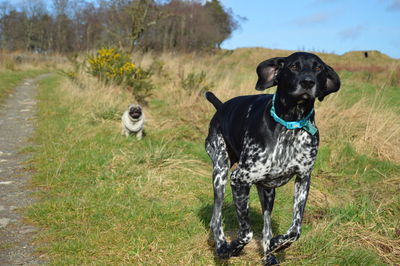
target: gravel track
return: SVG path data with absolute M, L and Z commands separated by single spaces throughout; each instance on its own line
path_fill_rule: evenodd
M 28 141 L 34 132 L 34 122 L 36 111 L 36 85 L 38 81 L 48 76 L 48 74 L 44 74 L 32 79 L 25 80 L 21 85 L 17 86 L 9 96 L 9 97 L 0 103 L 0 265 L 36 265 L 45 263 L 35 254 L 35 247 L 32 243 L 33 238 L 38 229 L 31 225 L 24 222 L 21 209 L 25 208 L 33 203 L 32 193 L 34 190 L 30 185 L 31 174 L 25 167 L 24 163 L 31 155 L 24 153 L 20 150 L 32 144 Z

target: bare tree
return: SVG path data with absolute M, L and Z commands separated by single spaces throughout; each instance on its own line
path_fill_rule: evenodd
M 45 8 L 44 2 L 41 0 L 32 0 L 30 1 L 24 1 L 23 9 L 27 17 L 25 21 L 26 25 L 25 26 L 25 45 L 26 50 L 33 51 L 37 52 L 41 50 L 40 44 L 41 26 L 41 18 L 48 12 Z
M 171 0 L 167 2 L 154 0 L 95 0 L 52 0 L 51 9 L 47 9 L 45 0 L 25 0 L 22 6 L 13 6 L 11 1 L 3 0 L 0 4 L 0 44 L 2 49 L 20 49 L 34 51 L 51 51 L 63 53 L 77 51 L 88 50 L 106 46 L 118 46 L 131 52 L 138 49 L 143 50 L 182 50 L 187 51 L 217 49 L 223 41 L 228 38 L 237 27 L 238 23 L 232 13 L 224 8 L 219 0 L 214 0 L 206 2 L 200 1 Z

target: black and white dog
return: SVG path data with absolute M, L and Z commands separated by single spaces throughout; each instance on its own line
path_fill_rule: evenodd
M 127 107 L 129 108 L 123 114 L 121 118 L 121 125 L 122 129 L 121 134 L 127 137 L 131 135 L 136 135 L 137 139 L 141 140 L 144 134 L 144 125 L 145 119 L 143 111 L 141 106 L 137 104 L 131 104 Z
M 263 238 L 262 242 L 264 251 L 266 265 L 278 264 L 273 252 L 286 248 L 300 237 L 302 220 L 310 185 L 311 174 L 317 154 L 319 139 L 319 134 L 314 121 L 314 102 L 317 97 L 321 102 L 327 94 L 340 90 L 340 80 L 335 71 L 314 54 L 298 52 L 286 57 L 277 57 L 261 62 L 257 68 L 258 80 L 255 88 L 262 91 L 277 84 L 277 89 L 274 95 L 265 94 L 235 97 L 223 104 L 212 92 L 206 92 L 205 96 L 214 105 L 217 110 L 210 123 L 209 132 L 205 143 L 206 150 L 213 163 L 213 179 L 214 199 L 213 214 L 210 224 L 216 245 L 216 254 L 222 258 L 239 255 L 244 246 L 249 243 L 253 235 L 249 222 L 249 208 L 248 204 L 250 187 L 255 184 L 257 188 L 264 216 Z M 296 175 L 292 225 L 285 234 L 273 237 L 271 226 L 271 214 L 274 202 L 276 188 L 287 183 L 294 176 Z M 228 171 L 237 162 L 237 169 L 232 172 L 230 181 L 240 229 L 237 239 L 228 244 L 223 231 L 221 213 Z

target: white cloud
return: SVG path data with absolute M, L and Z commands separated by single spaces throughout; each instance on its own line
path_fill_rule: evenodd
M 340 32 L 339 33 L 340 38 L 343 40 L 349 40 L 353 39 L 353 40 L 359 37 L 365 29 L 365 27 L 360 25 L 357 26 L 348 28 Z
M 400 0 L 393 0 L 389 1 L 391 2 L 389 6 L 387 6 L 386 10 L 389 11 L 400 11 Z
M 292 20 L 290 24 L 294 24 L 298 26 L 308 26 L 318 24 L 322 24 L 327 22 L 330 20 L 334 17 L 335 17 L 337 12 L 326 12 L 322 11 L 317 13 L 316 13 L 306 16 L 293 20 Z

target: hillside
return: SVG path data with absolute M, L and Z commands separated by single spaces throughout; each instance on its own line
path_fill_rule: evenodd
M 40 188 L 40 202 L 28 210 L 29 219 L 43 229 L 37 241 L 44 244 L 41 251 L 53 264 L 105 264 L 218 265 L 225 262 L 215 257 L 208 226 L 212 207 L 211 164 L 204 150 L 204 141 L 214 109 L 201 95 L 202 89 L 207 88 L 224 100 L 240 95 L 260 93 L 254 90 L 256 80 L 255 68 L 259 62 L 271 57 L 288 55 L 292 52 L 259 48 L 245 48 L 232 51 L 219 51 L 212 55 L 166 53 L 137 55 L 134 59 L 135 64 L 153 69 L 152 82 L 156 85 L 145 108 L 147 136 L 141 141 L 120 136 L 120 115 L 133 100 L 132 93 L 117 86 L 102 84 L 81 68 L 71 80 L 57 74 L 42 82 L 39 92 L 38 128 L 33 149 L 35 156 L 31 163 L 35 171 L 34 185 Z M 327 63 L 337 70 L 342 80 L 342 90 L 316 105 L 316 118 L 321 137 L 321 144 L 313 177 L 310 197 L 307 205 L 302 235 L 298 241 L 277 257 L 287 265 L 305 264 L 368 265 L 400 263 L 400 154 L 400 93 L 400 61 L 373 52 L 365 59 L 360 51 L 341 55 L 317 54 Z M 251 220 L 256 237 L 245 249 L 243 255 L 229 259 L 233 265 L 256 264 L 261 262 L 262 254 L 260 243 L 262 220 L 257 194 L 254 188 L 251 194 Z M 273 219 L 274 233 L 285 233 L 291 221 L 293 181 L 277 190 Z M 235 237 L 238 228 L 229 187 L 223 211 L 225 229 L 230 237 Z M 73 64 L 61 66 L 65 74 L 68 68 L 75 72 Z M 267 93 L 273 93 L 276 88 L 271 88 Z

